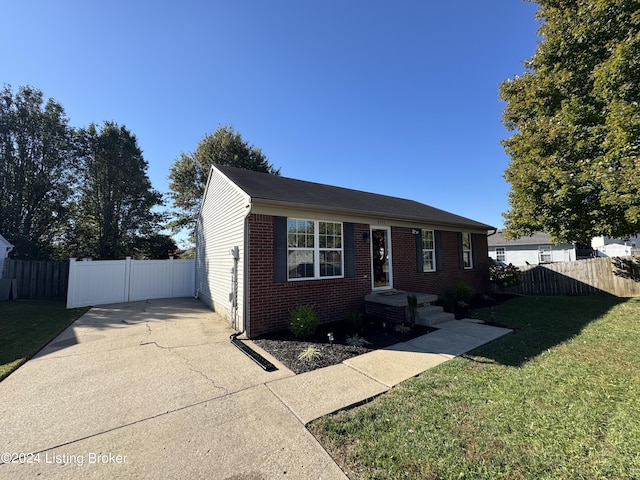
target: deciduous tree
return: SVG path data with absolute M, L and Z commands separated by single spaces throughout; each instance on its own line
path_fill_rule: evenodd
M 45 258 L 51 255 L 55 241 L 60 234 L 68 218 L 67 200 L 69 195 L 70 175 L 72 163 L 72 132 L 68 125 L 68 120 L 61 105 L 51 98 L 45 102 L 42 92 L 30 86 L 23 86 L 14 94 L 10 86 L 5 86 L 0 92 L 0 232 L 16 246 L 12 255 L 18 258 Z
M 232 166 L 271 174 L 279 175 L 279 169 L 275 169 L 269 162 L 261 149 L 247 143 L 237 131 L 231 126 L 220 126 L 211 134 L 206 135 L 199 143 L 195 151 L 189 154 L 182 153 L 174 162 L 170 168 L 169 181 L 170 195 L 177 210 L 173 224 L 174 229 L 178 230 L 185 228 L 193 229 L 210 170 L 213 164 Z
M 556 240 L 588 243 L 592 236 L 605 235 L 618 238 L 640 231 L 640 8 L 640 0 L 534 0 L 538 4 L 539 34 L 541 38 L 534 56 L 525 64 L 525 73 L 500 84 L 500 96 L 507 103 L 503 113 L 503 123 L 514 134 L 502 143 L 512 159 L 504 175 L 511 186 L 509 195 L 510 209 L 505 215 L 507 233 L 514 238 L 540 230 L 550 233 Z

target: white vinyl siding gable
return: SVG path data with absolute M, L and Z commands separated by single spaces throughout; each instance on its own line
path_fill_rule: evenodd
M 492 247 L 489 251 L 489 256 L 498 262 L 499 249 L 503 249 L 505 258 L 504 263 L 509 263 L 517 266 L 536 265 L 540 263 L 540 245 L 511 245 L 513 246 Z M 545 261 L 560 262 L 572 261 L 576 260 L 576 251 L 574 245 L 564 244 L 546 246 L 546 257 Z
M 250 198 L 216 169 L 214 167 L 210 177 L 199 216 L 196 231 L 197 258 L 196 265 L 196 288 L 199 296 L 217 312 L 231 321 L 232 307 L 230 296 L 232 289 L 232 269 L 235 264 L 230 250 L 238 246 L 240 257 L 237 267 L 237 329 L 242 330 L 244 286 L 245 221 L 249 210 Z

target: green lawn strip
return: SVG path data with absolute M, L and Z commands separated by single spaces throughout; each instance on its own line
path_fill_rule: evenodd
M 640 478 L 640 401 L 640 298 L 624 301 L 608 298 L 557 297 L 535 298 L 515 299 L 501 306 L 477 312 L 478 317 L 516 327 L 517 332 L 444 364 L 400 385 L 367 405 L 320 419 L 310 425 L 310 429 L 352 479 L 475 479 Z
M 89 309 L 86 308 L 66 309 L 65 301 L 6 301 L 0 303 L 0 381 L 30 358 Z

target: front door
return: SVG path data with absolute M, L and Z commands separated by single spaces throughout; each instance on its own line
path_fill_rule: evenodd
M 391 250 L 390 233 L 389 227 L 372 227 L 371 231 L 372 265 L 372 269 L 373 289 L 379 289 L 392 288 Z

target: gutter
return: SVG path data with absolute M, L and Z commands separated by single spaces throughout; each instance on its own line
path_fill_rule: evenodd
M 230 335 L 230 342 L 242 352 L 246 355 L 264 370 L 268 372 L 277 371 L 278 369 L 276 366 L 241 340 L 237 338 L 246 332 L 249 337 L 248 326 L 246 323 L 248 301 L 247 303 L 248 261 L 247 263 L 249 245 L 248 244 L 249 237 L 248 234 L 248 218 L 251 212 L 251 199 L 249 196 L 249 203 L 246 207 L 244 237 L 244 261 L 243 270 L 244 274 L 243 279 L 243 325 L 246 329 Z M 234 326 L 236 325 L 237 309 L 237 288 L 235 292 L 236 296 L 232 305 L 234 321 Z
M 400 215 L 382 212 L 362 211 L 364 210 L 337 207 L 325 208 L 316 204 L 310 204 L 294 203 L 277 200 L 257 198 L 257 203 L 260 205 L 282 207 L 288 209 L 292 209 L 309 211 L 338 213 L 363 217 L 374 218 L 380 218 L 410 222 L 426 223 L 448 227 L 459 227 L 469 229 L 487 230 L 494 229 L 497 231 L 494 227 L 469 219 L 470 222 L 448 222 L 435 219 L 431 219 L 420 217 Z M 431 208 L 465 219 L 464 217 L 432 207 Z
M 242 332 L 238 332 L 231 335 L 230 338 L 231 343 L 250 358 L 263 369 L 268 372 L 277 371 L 278 369 L 275 365 L 261 355 L 236 337 L 241 336 L 244 332 L 243 330 Z

